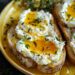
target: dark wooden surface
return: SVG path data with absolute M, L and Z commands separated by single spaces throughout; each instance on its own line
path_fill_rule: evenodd
M 23 74 L 13 67 L 4 57 L 0 51 L 0 75 L 25 75 Z M 11 1 L 12 0 L 0 0 L 0 13 L 4 7 L 5 7 L 7 3 Z

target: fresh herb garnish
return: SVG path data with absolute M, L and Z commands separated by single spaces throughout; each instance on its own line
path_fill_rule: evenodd
M 42 21 L 38 18 L 34 20 L 34 23 L 40 23 Z
M 25 35 L 23 39 L 26 40 L 27 39 L 27 35 Z
M 59 42 L 59 38 L 57 37 L 56 38 Z
M 54 3 L 58 3 L 62 0 L 54 1 L 56 0 L 13 0 L 17 2 L 18 1 L 22 2 L 21 3 L 21 5 L 26 4 L 27 6 L 27 8 L 31 8 L 33 10 L 34 9 L 39 10 L 40 9 L 49 10 L 49 12 L 51 8 Z
M 73 37 L 75 40 L 75 35 L 73 33 Z
M 32 31 L 30 27 L 28 30 L 28 32 L 31 32 Z
M 30 46 L 27 44 L 24 46 L 28 49 Z
M 28 37 L 27 40 L 30 40 L 31 38 L 32 37 Z

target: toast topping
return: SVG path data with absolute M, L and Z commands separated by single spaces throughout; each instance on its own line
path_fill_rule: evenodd
M 75 1 L 71 0 L 67 0 L 67 2 L 66 0 L 62 6 L 61 13 L 60 13 L 63 20 L 67 25 L 69 27 L 75 27 Z
M 35 53 L 40 54 L 55 54 L 56 50 L 57 52 L 57 47 L 56 46 L 53 42 L 49 41 L 41 40 L 37 40 L 35 41 L 25 41 L 25 44 L 29 46 L 29 50 Z
M 42 11 L 44 10 L 38 11 L 31 11 L 29 8 L 27 11 L 26 9 L 22 15 L 21 14 L 20 20 L 17 26 L 16 27 L 16 34 L 19 36 L 23 36 L 19 38 L 21 39 L 21 40 L 17 42 L 16 47 L 18 51 L 22 53 L 26 56 L 31 58 L 32 59 L 37 63 L 42 65 L 46 65 L 51 63 L 52 62 L 58 62 L 60 59 L 64 45 L 64 42 L 61 41 L 57 38 L 59 38 L 57 33 L 55 32 L 54 25 L 53 16 L 48 12 Z
M 75 2 L 72 3 L 72 4 L 68 6 L 67 11 L 67 15 L 68 13 L 71 17 L 75 18 Z

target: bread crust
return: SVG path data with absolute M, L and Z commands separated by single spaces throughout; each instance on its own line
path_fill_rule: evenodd
M 18 51 L 17 50 L 15 46 L 14 47 L 15 43 L 20 39 L 16 38 L 15 33 L 15 26 L 14 26 L 12 27 L 8 30 L 7 38 L 9 46 L 12 50 L 14 54 L 14 55 L 18 57 L 20 61 L 21 62 L 27 66 L 28 67 L 32 67 L 36 66 L 36 63 L 31 59 L 27 57 L 26 57 Z M 12 41 L 12 38 L 15 38 L 15 42 Z
M 68 28 L 66 24 L 62 21 L 61 15 L 59 14 L 60 10 L 60 7 L 62 6 L 54 5 L 52 12 L 54 17 L 55 17 L 55 19 L 60 30 L 62 34 L 64 39 L 66 42 L 66 52 L 67 50 L 66 54 L 67 52 L 67 57 L 70 61 L 71 63 L 75 64 L 75 54 L 74 54 L 72 46 L 70 44 L 71 38 L 72 40 L 72 36 L 71 32 L 72 32 L 71 28 Z
M 66 47 L 67 53 L 67 57 L 70 61 L 72 63 L 75 65 L 75 55 L 73 51 L 73 49 L 70 45 L 70 43 L 67 43 Z
M 70 28 L 68 28 L 66 24 L 62 21 L 61 15 L 59 14 L 61 5 L 59 5 L 55 4 L 53 7 L 52 13 L 56 21 L 57 25 L 58 26 L 60 31 L 61 31 L 62 34 L 64 39 L 67 41 L 71 39 L 71 35 Z
M 62 55 L 62 59 L 61 57 L 62 61 L 61 59 L 58 63 L 52 65 L 52 63 L 49 67 L 49 65 L 45 66 L 40 66 L 42 65 L 38 66 L 38 68 L 39 70 L 45 73 L 54 73 L 60 70 L 61 70 L 62 67 L 64 63 L 66 55 L 65 49 L 64 48 Z
M 27 57 L 26 57 L 17 51 L 15 46 L 13 45 L 17 42 L 13 43 L 11 40 L 12 40 L 12 36 L 16 34 L 15 33 L 15 29 L 14 31 L 15 27 L 16 26 L 14 26 L 10 28 L 7 35 L 8 43 L 10 47 L 13 51 L 16 56 L 17 54 L 17 56 L 22 63 L 26 63 L 24 64 L 28 67 L 36 67 L 41 71 L 45 73 L 54 73 L 60 70 L 62 67 L 65 61 L 66 54 L 65 47 L 63 50 L 61 59 L 58 63 L 54 63 L 49 66 L 50 65 L 46 65 L 42 66 L 35 63 L 37 62 L 35 62 L 31 59 Z M 55 30 L 58 35 L 60 40 L 62 40 L 62 38 L 58 29 L 55 23 L 54 26 Z M 16 42 L 18 39 L 18 37 L 17 39 L 15 35 L 15 37 Z M 54 22 L 54 17 L 53 20 Z
M 62 67 L 65 61 L 66 56 L 66 52 L 64 47 L 63 51 L 61 59 L 63 59 L 59 61 L 59 62 L 52 65 L 52 64 L 49 66 L 38 66 L 38 69 L 43 72 L 46 73 L 54 73 L 60 70 L 61 70 Z M 54 22 L 53 27 L 54 25 L 55 32 L 58 34 L 59 40 L 63 40 L 60 32 L 56 24 L 56 20 L 55 22 L 54 17 L 52 18 L 53 20 L 52 21 Z

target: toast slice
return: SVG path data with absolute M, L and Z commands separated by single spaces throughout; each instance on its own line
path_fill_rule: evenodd
M 61 70 L 62 66 L 64 65 L 66 54 L 65 49 L 64 49 L 61 55 L 61 60 L 57 62 L 59 63 L 54 64 L 54 63 L 49 65 L 45 65 L 45 66 L 38 65 L 38 69 L 43 72 L 46 73 L 54 73 L 60 70 Z
M 71 63 L 75 64 L 75 54 L 73 50 L 75 49 L 71 46 L 71 44 L 70 43 L 72 39 L 72 33 L 74 33 L 75 31 L 73 31 L 74 27 L 68 27 L 66 23 L 63 21 L 60 13 L 62 6 L 61 7 L 62 4 L 60 2 L 59 4 L 55 4 L 53 7 L 52 13 L 55 19 L 60 30 L 62 34 L 65 41 L 66 41 L 66 45 L 67 57 L 70 61 Z
M 61 70 L 62 67 L 65 61 L 66 55 L 66 53 L 65 46 L 61 55 L 61 59 L 60 57 L 61 60 L 57 62 L 59 63 L 52 64 L 51 63 L 49 67 L 49 65 L 43 66 L 39 65 L 38 68 L 39 70 L 45 73 L 54 73 L 60 70 Z M 56 20 L 55 22 L 54 17 L 51 18 L 54 20 L 52 20 L 54 24 L 53 24 L 55 32 L 58 34 L 59 40 L 63 40 L 59 30 L 56 24 Z
M 14 54 L 18 57 L 20 61 L 28 67 L 38 67 L 36 68 L 45 73 L 54 73 L 60 70 L 62 67 L 65 61 L 66 55 L 65 47 L 64 49 L 63 49 L 60 60 L 56 63 L 52 63 L 48 65 L 40 65 L 38 64 L 33 60 L 31 58 L 25 57 L 23 53 L 18 52 L 16 48 L 16 44 L 19 39 L 20 38 L 17 38 L 15 31 L 15 26 L 14 26 L 10 28 L 7 35 L 8 43 L 10 47 L 13 51 Z M 54 25 L 55 32 L 58 34 L 59 38 L 59 40 L 63 40 L 62 39 L 61 35 L 56 25 L 56 22 Z M 54 19 L 54 17 L 52 21 L 55 22 Z
M 69 42 L 66 46 L 66 47 L 68 58 L 69 59 L 71 63 L 75 64 L 75 55 L 73 51 L 73 49 L 70 45 L 70 44 Z
M 71 39 L 71 33 L 70 28 L 67 27 L 67 26 L 62 20 L 61 14 L 59 13 L 61 9 L 61 4 L 54 4 L 52 11 L 52 13 L 56 21 L 57 25 L 59 28 L 62 34 L 64 39 L 67 41 Z
M 15 30 L 15 26 L 11 27 L 8 31 L 7 38 L 9 46 L 12 50 L 14 54 L 14 55 L 18 57 L 20 61 L 28 67 L 34 67 L 36 64 L 33 60 L 27 57 L 26 57 L 21 53 L 17 51 L 16 46 L 17 41 L 19 40 L 16 36 Z

